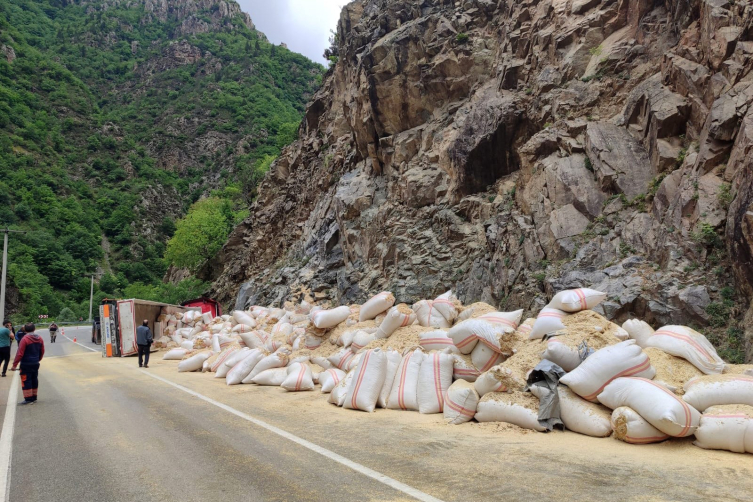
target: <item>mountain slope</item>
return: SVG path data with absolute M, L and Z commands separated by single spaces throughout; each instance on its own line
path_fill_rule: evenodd
M 245 193 L 251 194 L 259 175 L 255 167 L 295 138 L 304 107 L 321 81 L 322 67 L 283 48 L 270 45 L 236 3 L 219 0 L 113 1 L 20 0 L 0 3 L 0 190 L 0 223 L 29 231 L 26 235 L 11 238 L 10 284 L 21 292 L 11 308 L 26 316 L 42 313 L 57 314 L 65 305 L 82 314 L 81 301 L 88 300 L 88 282 L 81 277 L 98 270 L 110 274 L 101 295 L 121 293 L 130 283 L 158 283 L 168 268 L 162 257 L 175 223 L 193 202 L 213 190 L 231 194 L 224 187 L 245 185 Z M 235 200 L 240 210 L 246 201 Z
M 341 303 L 360 301 L 381 290 L 391 290 L 404 302 L 433 297 L 452 287 L 465 303 L 482 300 L 505 310 L 520 308 L 535 314 L 558 289 L 591 286 L 609 293 L 600 311 L 619 322 L 634 315 L 655 324 L 687 324 L 702 328 L 728 359 L 740 362 L 745 356 L 744 329 L 748 329 L 748 359 L 753 358 L 753 324 L 742 320 L 753 290 L 749 208 L 753 200 L 749 121 L 753 120 L 753 12 L 745 2 L 698 0 L 630 1 L 523 0 L 518 2 L 426 0 L 418 6 L 395 0 L 355 0 L 344 8 L 338 28 L 339 60 L 308 108 L 300 140 L 285 151 L 263 182 L 249 218 L 234 231 L 220 256 L 224 268 L 212 287 L 220 298 L 235 305 L 276 303 L 310 290 L 318 299 Z

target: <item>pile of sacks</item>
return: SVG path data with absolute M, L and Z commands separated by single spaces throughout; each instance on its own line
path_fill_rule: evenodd
M 583 288 L 559 292 L 535 319 L 521 320 L 523 311 L 499 312 L 482 303 L 464 306 L 449 292 L 433 300 L 396 305 L 394 295 L 384 291 L 363 304 L 326 309 L 305 301 L 295 305 L 287 302 L 284 309 L 257 307 L 213 319 L 181 319 L 183 326 L 176 324 L 165 359 L 180 359 L 179 371 L 210 371 L 230 385 L 243 384 L 274 385 L 291 392 L 315 390 L 317 385 L 331 403 L 344 408 L 372 412 L 377 408 L 442 413 L 447 423 L 505 422 L 536 431 L 550 430 L 555 424 L 594 437 L 613 436 L 631 444 L 644 444 L 695 435 L 697 446 L 753 453 L 753 369 L 724 363 L 703 335 L 685 326 L 666 326 L 655 331 L 644 321 L 630 320 L 618 327 L 593 311 L 606 294 Z

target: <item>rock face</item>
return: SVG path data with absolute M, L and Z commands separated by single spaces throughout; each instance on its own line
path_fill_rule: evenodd
M 462 0 L 424 0 L 418 3 L 393 0 L 357 0 L 344 7 L 338 28 L 340 57 L 307 109 L 299 140 L 284 151 L 262 184 L 250 217 L 235 230 L 222 252 L 213 293 L 228 304 L 275 303 L 305 291 L 334 303 L 360 301 L 378 290 L 391 289 L 402 302 L 432 297 L 452 287 L 465 302 L 482 300 L 506 309 L 525 308 L 532 312 L 544 305 L 556 289 L 589 285 L 610 294 L 601 310 L 615 321 L 638 315 L 657 325 L 672 322 L 740 329 L 745 303 L 753 294 L 753 89 L 753 9 L 748 2 L 717 0 L 616 1 L 612 0 Z M 720 334 L 715 340 L 737 360 L 743 345 Z

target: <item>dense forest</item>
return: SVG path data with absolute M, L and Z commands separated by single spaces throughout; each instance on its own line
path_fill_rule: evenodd
M 255 185 L 283 146 L 295 139 L 305 103 L 320 83 L 324 69 L 302 56 L 269 43 L 237 9 L 228 14 L 211 2 L 168 1 L 168 11 L 155 13 L 146 1 L 2 0 L 0 8 L 0 225 L 27 232 L 10 237 L 9 255 L 10 313 L 19 320 L 46 314 L 63 318 L 88 316 L 89 276 L 97 277 L 95 301 L 107 296 L 140 297 L 178 301 L 203 292 L 205 284 L 191 277 L 176 285 L 161 282 L 170 265 L 194 270 L 212 256 L 237 221 L 245 216 Z M 212 229 L 209 235 L 199 235 L 207 223 Z

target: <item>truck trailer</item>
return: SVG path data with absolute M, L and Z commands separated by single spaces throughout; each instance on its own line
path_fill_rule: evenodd
M 124 357 L 137 354 L 138 350 L 136 339 L 136 328 L 142 324 L 143 320 L 147 320 L 155 341 L 162 337 L 165 324 L 159 321 L 160 316 L 191 311 L 201 311 L 200 307 L 174 305 L 138 299 L 114 300 L 105 299 L 100 306 L 100 319 L 102 334 L 102 351 L 103 357 Z

